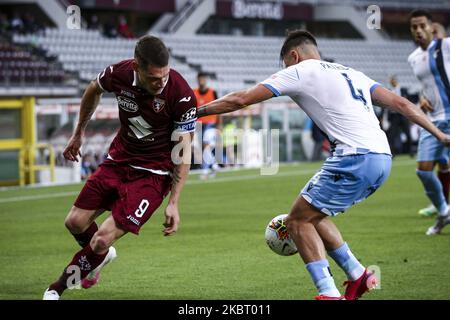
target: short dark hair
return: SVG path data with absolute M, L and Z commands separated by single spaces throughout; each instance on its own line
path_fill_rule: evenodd
M 425 17 L 430 21 L 432 21 L 432 16 L 430 12 L 426 10 L 420 9 L 416 9 L 411 12 L 409 16 L 409 20 L 410 22 L 412 18 L 421 17 Z
M 317 47 L 317 42 L 314 36 L 309 32 L 305 30 L 295 30 L 291 31 L 288 31 L 287 36 L 284 42 L 280 52 L 280 59 L 282 60 L 289 50 L 298 46 L 305 44 L 311 44 Z
M 197 78 L 204 77 L 208 77 L 209 76 L 208 73 L 201 71 L 199 73 L 198 71 Z
M 135 47 L 135 51 L 134 55 L 137 62 L 141 68 L 145 68 L 149 65 L 160 67 L 164 67 L 168 65 L 170 56 L 169 51 L 163 42 L 159 38 L 147 35 L 140 38 L 137 42 Z

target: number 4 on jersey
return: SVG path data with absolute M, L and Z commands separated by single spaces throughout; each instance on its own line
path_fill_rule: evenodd
M 341 73 L 346 80 L 349 86 L 352 96 L 355 100 L 360 100 L 364 105 L 366 110 L 369 111 L 369 109 L 367 105 L 367 101 L 363 94 L 363 92 L 361 89 L 357 89 L 357 92 L 355 89 L 353 85 L 352 81 L 346 73 Z

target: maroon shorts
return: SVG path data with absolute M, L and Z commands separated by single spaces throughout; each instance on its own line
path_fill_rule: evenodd
M 125 230 L 133 233 L 138 234 L 141 226 L 149 219 L 154 212 L 161 204 L 163 200 L 170 190 L 172 180 L 170 176 L 158 175 L 144 170 L 140 170 L 124 165 L 119 165 L 107 159 L 88 180 L 79 195 L 74 204 L 77 208 L 88 210 L 93 210 L 104 209 L 112 211 L 112 215 L 115 221 Z

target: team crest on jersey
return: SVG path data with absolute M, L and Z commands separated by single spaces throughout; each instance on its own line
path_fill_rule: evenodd
M 159 112 L 164 108 L 165 104 L 165 100 L 157 98 L 154 98 L 153 105 L 153 110 L 158 113 Z

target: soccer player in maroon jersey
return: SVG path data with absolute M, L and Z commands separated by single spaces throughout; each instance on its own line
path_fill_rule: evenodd
M 83 134 L 87 124 L 96 108 L 103 92 L 112 92 L 117 97 L 121 127 L 110 147 L 108 157 L 86 183 L 65 220 L 65 224 L 82 248 L 74 256 L 58 280 L 50 285 L 42 297 L 47 300 L 58 300 L 66 288 L 81 282 L 82 287 L 88 288 L 97 282 L 100 270 L 103 266 L 116 257 L 116 250 L 111 245 L 128 232 L 138 234 L 141 227 L 161 204 L 166 195 L 170 192 L 168 204 L 165 210 L 165 220 L 163 233 L 166 237 L 172 235 L 178 230 L 179 218 L 178 200 L 190 168 L 190 144 L 196 121 L 196 97 L 187 83 L 179 73 L 169 67 L 169 51 L 161 40 L 152 36 L 144 36 L 137 42 L 133 59 L 123 61 L 109 66 L 89 84 L 82 98 L 78 124 L 64 152 L 65 158 L 71 161 L 78 161 Z M 111 214 L 98 228 L 95 219 L 106 210 L 110 210 Z M 183 144 L 188 147 L 180 148 Z

